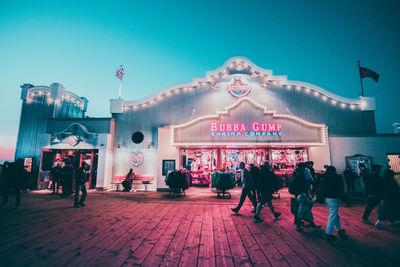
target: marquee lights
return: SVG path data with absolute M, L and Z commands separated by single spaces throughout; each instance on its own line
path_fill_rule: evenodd
M 189 92 L 197 88 L 203 87 L 207 87 L 208 84 L 213 88 L 219 88 L 217 84 L 219 77 L 228 78 L 230 74 L 228 71 L 236 68 L 237 70 L 248 69 L 251 77 L 260 77 L 261 79 L 260 87 L 267 88 L 269 82 L 276 86 L 285 86 L 288 91 L 294 88 L 298 91 L 304 90 L 305 93 L 309 94 L 312 92 L 315 97 L 321 97 L 322 101 L 326 102 L 329 100 L 332 105 L 336 105 L 338 101 L 343 109 L 348 104 L 351 109 L 360 108 L 365 108 L 365 104 L 361 103 L 354 103 L 352 108 L 350 103 L 346 103 L 327 96 L 315 89 L 310 88 L 297 85 L 292 85 L 284 84 L 284 81 L 280 80 L 268 80 L 268 75 L 264 73 L 258 72 L 253 68 L 245 61 L 241 60 L 236 60 L 226 65 L 225 69 L 220 72 L 212 74 L 207 78 L 208 82 L 196 82 L 194 86 L 185 87 L 172 89 L 172 90 L 167 92 L 162 95 L 144 103 L 140 104 L 143 108 L 151 105 L 156 102 L 160 102 L 165 98 L 161 96 L 169 97 L 174 94 L 176 95 L 182 92 Z
M 243 97 L 230 106 L 226 107 L 224 111 L 217 111 L 215 115 L 208 115 L 202 116 L 180 125 L 176 125 L 170 126 L 170 141 L 171 145 L 176 146 L 196 146 L 200 145 L 209 146 L 217 145 L 226 146 L 232 145 L 233 144 L 228 142 L 212 143 L 175 143 L 174 138 L 174 130 L 178 128 L 183 128 L 189 126 L 202 120 L 209 119 L 218 119 L 222 115 L 228 115 L 229 111 L 244 101 L 248 101 L 257 107 L 263 110 L 265 114 L 271 115 L 277 118 L 285 118 L 293 120 L 303 124 L 310 127 L 321 128 L 321 138 L 322 142 L 312 143 L 313 142 L 305 143 L 276 142 L 274 143 L 267 142 L 261 143 L 238 143 L 242 146 L 301 146 L 322 145 L 326 145 L 327 141 L 327 127 L 323 124 L 312 123 L 295 116 L 287 114 L 279 114 L 272 110 L 267 110 L 267 108 L 248 97 Z

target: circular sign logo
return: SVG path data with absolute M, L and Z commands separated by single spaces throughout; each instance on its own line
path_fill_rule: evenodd
M 70 136 L 68 139 L 68 143 L 72 146 L 76 146 L 80 141 L 80 138 L 77 136 Z
M 133 166 L 137 167 L 141 165 L 144 161 L 144 155 L 140 152 L 133 152 L 135 153 L 131 153 L 130 156 L 129 161 Z
M 227 86 L 227 91 L 228 89 L 229 93 L 235 97 L 240 98 L 246 96 L 250 93 L 251 89 L 251 87 L 248 82 L 240 77 L 234 77 L 234 78 L 230 85 Z

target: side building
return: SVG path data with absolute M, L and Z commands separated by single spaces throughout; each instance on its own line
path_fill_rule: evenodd
M 90 175 L 90 184 L 92 188 L 97 187 L 103 190 L 103 181 L 107 171 L 106 159 L 111 146 L 112 118 L 89 118 L 85 117 L 88 101 L 85 97 L 80 97 L 73 93 L 68 91 L 59 83 L 54 83 L 49 86 L 36 86 L 29 84 L 22 85 L 21 97 L 22 105 L 15 159 L 23 158 L 30 175 L 29 188 L 42 188 L 48 186 L 50 179 L 50 171 L 54 164 L 58 163 L 62 165 L 67 161 L 73 164 L 75 170 L 85 161 L 91 166 Z

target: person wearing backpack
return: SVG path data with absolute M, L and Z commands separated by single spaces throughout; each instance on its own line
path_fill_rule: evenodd
M 305 174 L 305 167 L 306 167 L 304 163 L 299 163 L 296 169 L 293 173 L 293 178 L 289 186 L 289 193 L 295 196 L 291 200 L 291 212 L 294 216 L 294 222 L 297 231 L 302 231 L 301 227 L 302 221 L 298 216 L 299 203 L 297 200 L 298 196 L 303 192 L 308 191 L 307 186 L 307 184 Z
M 260 195 L 259 196 L 259 201 L 257 206 L 255 215 L 253 219 L 254 222 L 257 223 L 261 222 L 262 220 L 259 216 L 262 208 L 265 204 L 269 207 L 274 216 L 275 220 L 279 219 L 281 212 L 276 212 L 272 203 L 272 196 L 273 192 L 277 191 L 278 186 L 277 183 L 277 179 L 274 173 L 270 169 L 269 161 L 265 161 L 259 172 L 259 182 L 258 186 L 257 191 Z

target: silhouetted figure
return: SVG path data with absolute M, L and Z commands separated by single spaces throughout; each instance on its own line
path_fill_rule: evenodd
M 345 231 L 341 226 L 340 217 L 338 212 L 339 210 L 339 204 L 341 199 L 344 199 L 344 186 L 342 177 L 336 173 L 336 168 L 332 166 L 328 166 L 324 175 L 322 178 L 320 186 L 321 186 L 321 192 L 325 200 L 325 202 L 329 210 L 329 216 L 327 225 L 325 233 L 327 240 L 334 240 L 338 238 L 333 234 L 334 226 L 338 231 L 338 235 L 342 237 L 346 237 Z
M 3 198 L 3 202 L 1 207 L 4 207 L 8 201 L 8 196 L 11 191 L 14 190 L 15 194 L 16 202 L 16 208 L 19 208 L 20 204 L 20 194 L 22 189 L 23 189 L 27 179 L 27 172 L 24 167 L 23 163 L 24 163 L 23 159 L 19 158 L 20 159 L 17 159 L 15 163 L 11 163 L 7 169 L 6 167 L 5 180 L 5 189 Z
M 238 203 L 237 207 L 231 209 L 233 212 L 238 213 L 244 202 L 247 196 L 249 198 L 252 203 L 254 208 L 253 212 L 255 213 L 256 209 L 257 203 L 254 196 L 252 194 L 251 190 L 252 190 L 254 186 L 254 182 L 249 172 L 245 167 L 245 163 L 244 162 L 240 162 L 239 167 L 241 170 L 241 178 L 242 185 L 243 185 L 239 203 Z M 237 183 L 239 179 L 238 179 L 233 183 L 235 184 Z
M 123 192 L 130 192 L 132 185 L 133 180 L 135 176 L 135 173 L 134 173 L 132 168 L 131 168 L 128 173 L 125 180 L 122 183 L 123 188 L 124 186 Z
M 72 164 L 68 161 L 66 161 L 64 166 L 62 169 L 62 194 L 65 195 L 69 195 L 73 193 L 72 191 L 73 177 L 73 169 Z
M 303 192 L 309 192 L 309 189 L 305 174 L 305 163 L 298 163 L 297 167 L 293 173 L 293 178 L 289 186 L 289 193 L 295 196 L 295 197 L 291 199 L 291 212 L 294 216 L 294 223 L 296 227 L 296 230 L 301 231 L 301 227 L 302 221 L 298 216 L 298 212 L 299 204 L 297 200 L 298 196 Z
M 382 198 L 381 193 L 381 189 L 382 179 L 380 175 L 382 165 L 380 165 L 374 164 L 372 167 L 372 171 L 370 175 L 367 176 L 365 183 L 367 196 L 368 198 L 368 203 L 362 217 L 362 222 L 366 224 L 372 224 L 369 220 L 369 218 L 370 214 L 375 207 L 379 204 Z
M 84 203 L 87 195 L 87 191 L 85 183 L 88 181 L 87 168 L 88 165 L 84 162 L 82 162 L 82 166 L 76 170 L 75 177 L 75 188 L 74 203 L 74 207 L 85 206 L 85 204 Z M 79 193 L 82 192 L 81 198 L 79 200 Z
M 382 200 L 379 205 L 378 210 L 378 219 L 375 225 L 378 229 L 383 229 L 382 221 L 390 221 L 392 224 L 397 223 L 400 219 L 400 191 L 399 186 L 394 177 L 394 172 L 389 169 L 385 170 L 383 175 L 382 182 L 381 192 Z
M 250 164 L 250 166 L 249 171 L 252 178 L 254 182 L 254 186 L 252 190 L 252 193 L 256 200 L 256 202 L 259 202 L 260 200 L 260 192 L 258 191 L 259 185 L 259 179 L 260 181 L 259 174 L 259 168 L 253 164 Z
M 353 172 L 350 168 L 351 167 L 346 167 L 346 169 L 343 174 L 346 182 L 347 190 L 348 193 L 352 192 L 355 193 L 355 182 L 354 182 L 356 177 L 356 173 Z
M 62 175 L 62 169 L 59 163 L 55 163 L 57 164 L 51 169 L 52 190 L 52 194 L 58 194 L 60 185 L 61 185 Z
M 272 194 L 278 189 L 277 183 L 277 179 L 274 174 L 271 170 L 268 161 L 265 161 L 261 167 L 259 173 L 258 171 L 259 178 L 257 190 L 259 194 L 258 202 L 255 215 L 253 219 L 255 223 L 261 222 L 262 220 L 259 216 L 262 208 L 266 204 L 270 209 L 273 214 L 275 219 L 279 218 L 281 214 L 280 212 L 276 212 L 272 203 Z
M 369 175 L 370 174 L 368 169 L 366 167 L 364 163 L 360 163 L 359 166 L 359 177 L 360 177 L 363 184 L 363 190 L 365 193 L 367 189 L 366 183 L 367 185 L 367 179 Z

